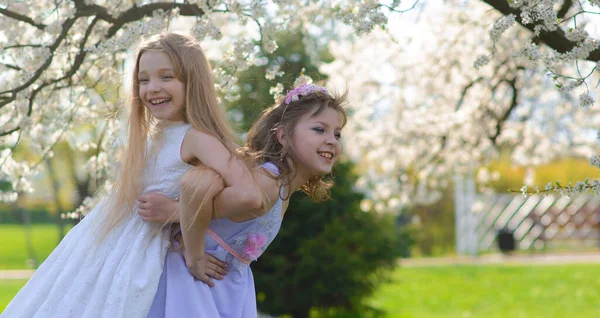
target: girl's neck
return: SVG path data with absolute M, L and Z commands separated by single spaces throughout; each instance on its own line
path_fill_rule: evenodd
M 306 184 L 309 180 L 311 177 L 311 175 L 303 171 L 299 170 L 296 168 L 290 175 L 291 180 L 290 181 L 290 193 L 292 193 L 300 189 L 302 185 Z
M 161 121 L 154 122 L 151 126 L 149 132 L 149 136 L 153 139 L 158 138 L 164 134 L 162 133 L 172 127 L 178 127 L 184 124 L 186 124 L 182 121 L 160 120 Z
M 157 123 L 157 127 L 162 128 L 173 126 L 181 125 L 185 123 L 181 120 L 169 120 L 163 119 L 165 120 L 161 120 Z

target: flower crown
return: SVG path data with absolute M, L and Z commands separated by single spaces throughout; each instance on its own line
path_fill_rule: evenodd
M 298 101 L 301 96 L 305 96 L 312 93 L 317 92 L 321 92 L 326 93 L 327 89 L 318 85 L 312 84 L 303 83 L 287 93 L 286 96 L 285 103 L 289 105 L 292 102 Z

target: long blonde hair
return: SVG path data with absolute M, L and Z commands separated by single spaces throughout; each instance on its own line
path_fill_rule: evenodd
M 136 197 L 142 192 L 144 170 L 146 165 L 147 155 L 146 149 L 150 129 L 153 123 L 153 117 L 140 100 L 138 75 L 140 58 L 145 51 L 158 51 L 167 54 L 173 66 L 177 77 L 185 86 L 185 94 L 184 121 L 196 129 L 215 137 L 234 155 L 236 148 L 233 131 L 228 123 L 224 109 L 219 106 L 213 80 L 211 67 L 201 48 L 200 43 L 191 36 L 170 32 L 166 32 L 154 36 L 140 44 L 137 50 L 132 78 L 131 95 L 131 110 L 128 121 L 128 134 L 127 143 L 121 147 L 120 152 L 121 157 L 120 168 L 113 187 L 107 215 L 103 221 L 102 239 L 123 220 L 128 213 L 133 213 Z
M 266 162 L 273 162 L 281 172 L 277 178 L 282 186 L 284 181 L 295 174 L 294 152 L 290 145 L 290 139 L 298 122 L 304 114 L 311 113 L 314 117 L 327 108 L 337 111 L 342 121 L 342 128 L 346 123 L 347 117 L 344 107 L 347 97 L 347 91 L 342 94 L 326 91 L 317 91 L 309 94 L 287 104 L 284 97 L 271 107 L 265 110 L 253 125 L 248 133 L 245 145 L 239 152 L 246 160 L 258 164 Z M 332 180 L 327 180 L 322 176 L 312 176 L 305 184 L 301 186 L 300 190 L 307 194 L 315 202 L 324 201 L 330 198 L 330 189 L 333 185 Z M 276 129 L 285 129 L 284 137 L 287 141 L 284 146 L 278 142 Z

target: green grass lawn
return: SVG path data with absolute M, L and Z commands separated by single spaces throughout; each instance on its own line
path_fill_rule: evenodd
M 7 269 L 22 269 L 27 268 L 26 261 L 30 258 L 27 251 L 24 227 L 22 225 L 0 224 L 0 270 Z M 39 262 L 43 261 L 52 251 L 56 246 L 58 242 L 58 230 L 56 226 L 52 224 L 36 224 L 32 226 L 31 233 L 32 244 L 35 255 Z
M 20 289 L 26 282 L 26 280 L 0 280 L 0 312 L 2 312 L 8 304 L 12 298 Z
M 451 266 L 404 268 L 399 268 L 390 276 L 390 282 L 381 286 L 368 303 L 373 306 L 385 310 L 389 317 L 558 317 L 600 317 L 600 277 L 598 273 L 600 265 L 590 264 L 588 265 L 546 265 L 526 266 L 518 265 Z M 0 269 L 23 269 L 28 256 L 25 246 L 25 238 L 22 226 L 14 225 L 0 225 Z M 57 242 L 57 231 L 55 225 L 35 225 L 32 230 L 33 245 L 37 256 L 41 262 L 53 249 Z M 15 293 L 25 284 L 26 280 L 0 280 L 0 311 L 3 310 Z
M 370 301 L 370 304 L 384 310 L 388 313 L 387 317 L 543 317 L 600 317 L 600 279 L 597 274 L 599 265 L 585 265 L 489 266 L 458 266 L 411 268 L 399 268 L 393 273 L 391 282 L 382 286 Z M 0 311 L 4 309 L 8 302 L 25 282 L 24 280 L 0 280 Z
M 450 266 L 411 268 L 401 268 L 395 271 L 391 278 L 392 282 L 381 287 L 371 300 L 370 304 L 387 312 L 389 317 L 548 317 L 600 317 L 600 278 L 597 274 L 600 265 L 590 264 L 588 265 L 555 265 L 517 266 L 513 265 L 477 266 Z

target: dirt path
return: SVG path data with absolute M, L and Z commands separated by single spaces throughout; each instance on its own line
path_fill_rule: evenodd
M 0 279 L 29 279 L 33 274 L 34 270 L 0 270 Z
M 528 265 L 543 264 L 566 264 L 589 263 L 600 263 L 600 252 L 586 252 L 581 253 L 529 254 L 506 255 L 500 254 L 493 254 L 474 257 L 470 256 L 458 256 L 430 258 L 423 258 L 401 259 L 400 265 L 406 267 L 448 266 L 455 265 L 475 265 L 498 264 Z
M 400 266 L 405 267 L 424 267 L 441 266 L 464 265 L 510 264 L 515 265 L 558 264 L 566 264 L 589 263 L 600 264 L 600 252 L 586 252 L 584 253 L 567 253 L 545 254 L 526 254 L 510 255 L 494 254 L 475 257 L 467 256 L 457 256 L 429 258 L 418 258 L 404 259 L 400 260 Z M 0 279 L 28 279 L 33 275 L 34 270 L 0 270 Z

